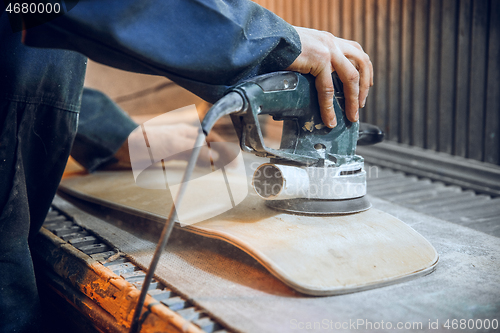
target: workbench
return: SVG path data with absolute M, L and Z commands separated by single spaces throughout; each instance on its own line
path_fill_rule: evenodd
M 407 282 L 357 293 L 328 297 L 304 296 L 292 290 L 274 277 L 252 258 L 240 250 L 223 242 L 187 233 L 181 229 L 175 230 L 158 269 L 153 294 L 161 294 L 161 301 L 167 310 L 152 312 L 143 331 L 148 332 L 163 326 L 177 332 L 189 326 L 194 332 L 201 328 L 208 332 L 240 331 L 244 332 L 351 331 L 460 331 L 464 324 L 473 327 L 489 325 L 492 332 L 500 320 L 500 239 L 495 236 L 498 224 L 488 223 L 485 231 L 490 234 L 428 215 L 423 212 L 445 194 L 460 191 L 456 188 L 386 169 L 381 169 L 380 174 L 368 180 L 368 191 L 381 195 L 368 197 L 374 207 L 395 216 L 408 224 L 433 244 L 441 258 L 435 272 Z M 59 284 L 51 287 L 61 295 L 71 289 L 74 295 L 64 297 L 89 317 L 101 319 L 91 321 L 101 330 L 125 332 L 133 303 L 113 305 L 106 298 L 106 293 L 90 289 L 106 289 L 96 280 L 112 281 L 124 290 L 124 299 L 131 295 L 129 288 L 117 282 L 132 277 L 119 270 L 133 267 L 130 273 L 148 267 L 150 257 L 141 255 L 141 250 L 154 249 L 161 226 L 158 222 L 132 218 L 115 211 L 67 197 L 56 197 L 45 228 L 37 241 L 38 260 L 52 269 L 52 275 L 60 276 Z M 56 235 L 58 231 L 50 221 L 62 215 L 97 240 L 89 255 L 83 253 Z M 488 207 L 498 207 L 498 199 L 480 197 L 467 200 L 487 200 Z M 413 210 L 385 200 L 384 196 L 398 199 Z M 101 276 L 92 282 L 81 280 L 81 274 Z M 429 209 L 429 213 L 444 211 L 446 203 L 438 210 Z M 499 208 L 483 208 L 487 212 L 499 212 Z M 117 273 L 118 278 L 110 278 L 112 269 Z M 140 281 L 132 279 L 132 283 L 140 288 Z M 67 252 L 62 255 L 55 254 L 63 249 Z M 386 187 L 380 184 L 385 177 Z M 129 253 L 134 253 L 131 263 Z M 462 191 L 467 197 L 470 192 Z

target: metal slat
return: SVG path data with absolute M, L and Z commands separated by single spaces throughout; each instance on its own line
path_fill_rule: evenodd
M 439 182 L 432 182 L 427 179 L 418 179 L 413 176 L 402 176 L 398 173 L 394 173 L 394 177 L 388 177 L 378 181 L 374 188 L 371 182 L 375 180 L 368 179 L 368 194 L 373 195 L 392 202 L 402 206 L 410 208 L 428 215 L 432 216 L 475 229 L 495 236 L 500 237 L 500 198 L 491 199 L 491 197 L 484 195 L 478 195 L 471 191 L 463 191 L 459 186 L 448 186 Z
M 340 0 L 330 0 L 329 2 L 328 0 L 329 10 L 329 31 L 334 34 L 341 37 L 342 33 L 341 19 L 340 12 Z
M 500 41 L 500 2 L 495 0 L 491 0 L 489 10 L 490 17 L 489 24 L 489 31 L 488 54 L 486 96 L 486 111 L 485 140 L 485 144 L 484 148 L 485 154 L 485 161 L 491 163 L 500 164 Z
M 376 40 L 375 29 L 376 25 L 375 16 L 375 8 L 376 0 L 367 0 L 365 3 L 365 23 L 364 28 L 365 42 L 363 46 L 364 50 L 370 55 L 372 63 L 376 65 L 378 56 L 376 52 Z M 377 92 L 377 87 L 373 86 L 371 89 L 369 97 L 367 99 L 365 110 L 361 114 L 364 120 L 370 123 L 375 123 L 375 111 L 376 109 L 375 98 L 374 98 Z
M 499 214 L 500 212 L 499 203 L 500 205 L 500 199 L 494 199 L 490 200 L 486 200 L 482 202 L 479 202 L 475 205 L 471 207 L 465 208 L 458 208 L 456 211 L 462 221 L 470 221 L 471 219 L 478 220 L 482 218 L 489 218 Z M 499 219 L 500 222 L 500 216 Z
M 426 125 L 424 114 L 426 110 L 426 91 L 420 87 L 425 87 L 427 71 L 427 49 L 428 45 L 427 41 L 428 13 L 429 4 L 427 0 L 423 0 L 415 3 L 414 30 L 413 52 L 412 99 L 412 123 L 411 144 L 420 147 L 424 148 L 424 144 Z
M 471 82 L 469 100 L 469 117 L 468 122 L 469 124 L 468 157 L 478 160 L 483 160 L 484 153 L 483 149 L 484 135 L 485 104 L 487 51 L 487 35 L 486 23 L 489 19 L 488 14 L 488 0 L 473 0 L 471 40 L 471 63 L 470 72 Z
M 411 123 L 412 115 L 411 111 L 412 101 L 412 82 L 411 78 L 413 74 L 412 67 L 414 50 L 413 49 L 413 37 L 414 1 L 405 0 L 403 1 L 402 20 L 402 55 L 401 76 L 402 74 L 401 85 L 402 101 L 400 111 L 400 142 L 407 144 L 411 144 Z M 375 75 L 379 75 L 377 71 Z
M 368 183 L 368 191 L 371 192 L 370 194 L 380 195 L 381 194 L 391 193 L 395 190 L 402 187 L 411 186 L 417 181 L 417 177 L 402 177 L 398 178 L 394 178 L 388 183 L 387 180 L 379 182 L 375 185 Z M 396 180 L 398 181 L 393 181 Z
M 431 183 L 427 182 L 425 185 L 414 189 L 408 189 L 408 192 L 402 194 L 390 200 L 396 203 L 415 208 L 420 205 L 424 205 L 429 200 L 434 200 L 434 202 L 438 200 L 443 196 L 449 193 L 454 193 L 447 191 L 446 187 L 442 184 Z M 424 182 L 423 180 L 418 182 Z
M 374 64 L 378 71 L 378 75 L 374 79 L 374 88 L 375 86 L 374 96 L 376 108 L 371 112 L 375 112 L 375 124 L 376 124 L 385 131 L 387 131 L 387 110 L 388 106 L 387 102 L 388 96 L 388 55 L 389 33 L 388 28 L 389 8 L 387 0 L 378 0 L 376 3 L 376 38 L 376 61 Z
M 386 137 L 391 140 L 399 141 L 400 137 L 400 128 L 401 92 L 401 43 L 402 5 L 400 0 L 390 0 L 389 27 L 389 53 L 388 57 L 390 66 L 388 68 L 388 92 L 389 96 L 388 107 L 388 123 L 385 127 L 386 133 Z
M 311 27 L 315 29 L 321 30 L 321 25 L 320 4 L 320 0 L 310 0 L 310 9 Z
M 439 211 L 443 205 L 455 205 L 463 203 L 468 201 L 474 198 L 475 194 L 471 191 L 461 191 L 461 189 L 457 189 L 449 190 L 446 186 L 441 190 L 437 190 L 432 192 L 432 196 L 426 195 L 418 202 L 405 203 L 405 204 L 412 205 L 416 210 L 429 212 L 435 209 Z
M 426 121 L 425 146 L 428 149 L 437 150 L 438 142 L 438 121 L 439 99 L 440 90 L 439 79 L 440 48 L 441 42 L 441 3 L 438 1 L 430 1 L 429 12 L 429 24 L 428 37 L 428 56 L 427 77 L 427 82 L 425 87 L 421 87 L 426 90 L 427 102 L 425 117 Z
M 342 0 L 341 4 L 342 12 L 341 10 L 342 28 L 342 38 L 348 39 L 352 39 L 352 4 L 353 4 L 352 0 Z
M 382 176 L 374 178 L 368 178 L 367 183 L 368 181 L 368 186 L 374 187 L 374 188 L 380 185 L 386 186 L 390 186 L 391 183 L 395 185 L 392 186 L 396 186 L 398 185 L 392 182 L 395 180 L 402 180 L 406 178 L 406 177 L 403 173 L 399 172 L 393 172 L 391 173 L 384 173 Z
M 440 87 L 439 102 L 438 137 L 439 141 L 438 148 L 439 151 L 451 154 L 453 145 L 453 124 L 455 104 L 455 90 L 454 83 L 456 79 L 456 34 L 457 28 L 456 15 L 458 2 L 454 0 L 443 0 L 442 5 L 442 31 L 440 66 Z
M 352 38 L 363 46 L 364 44 L 364 22 L 363 18 L 364 10 L 364 0 L 353 0 L 353 8 L 352 17 L 351 22 L 352 20 L 352 27 L 353 31 Z
M 307 27 L 311 27 L 313 26 L 312 22 L 315 20 L 311 17 L 311 6 L 310 2 L 300 1 L 300 3 L 298 6 L 301 18 L 301 26 Z
M 457 92 L 456 96 L 455 121 L 454 129 L 455 133 L 454 142 L 454 153 L 459 156 L 467 157 L 467 143 L 468 133 L 467 133 L 469 113 L 469 94 L 468 94 L 470 83 L 470 38 L 471 22 L 472 0 L 461 0 L 459 6 L 458 38 L 457 45 L 457 67 L 462 70 L 457 71 L 456 87 L 455 88 Z
M 438 188 L 438 189 L 434 189 L 429 186 L 420 188 L 419 190 L 413 190 L 410 192 L 405 193 L 399 197 L 392 199 L 392 201 L 398 204 L 414 209 L 428 200 L 435 200 L 439 197 L 439 188 L 444 186 L 441 184 L 438 185 L 432 184 Z
M 491 198 L 483 196 L 476 196 L 465 202 L 461 202 L 457 201 L 446 205 L 441 205 L 441 209 L 437 209 L 433 212 L 433 216 L 435 216 L 443 219 L 448 220 L 452 217 L 456 216 L 460 216 L 459 210 L 464 209 L 468 209 L 476 206 L 485 204 L 485 202 L 488 203 Z
M 398 200 L 402 200 L 410 196 L 414 195 L 415 192 L 428 192 L 432 187 L 431 181 L 427 180 L 419 181 L 418 179 L 414 179 L 413 181 L 387 191 L 378 191 L 379 195 L 383 195 L 385 199 L 397 202 Z
M 377 170 L 372 167 L 368 167 L 368 169 L 365 165 L 365 169 L 367 173 L 367 179 L 369 183 L 375 185 L 380 182 L 383 182 L 384 179 L 398 177 L 399 174 L 402 177 L 404 177 L 404 174 L 400 172 L 396 172 L 388 171 L 388 169 L 377 167 Z

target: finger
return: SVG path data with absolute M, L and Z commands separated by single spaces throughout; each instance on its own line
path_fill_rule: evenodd
M 360 51 L 364 53 L 364 51 L 362 47 L 358 42 L 350 40 L 342 39 L 347 42 L 351 45 L 353 46 Z
M 345 109 L 346 115 L 349 120 L 353 122 L 357 121 L 359 117 L 358 111 L 359 107 L 359 89 L 360 75 L 358 71 L 352 63 L 342 54 L 339 56 L 335 54 L 332 60 L 333 60 L 332 64 L 336 70 L 340 78 L 343 83 L 344 94 L 345 100 Z
M 374 85 L 374 74 L 373 65 L 371 61 L 370 61 L 369 65 L 370 71 L 370 87 Z
M 360 83 L 359 100 L 359 108 L 363 108 L 365 106 L 367 97 L 369 92 L 369 89 L 372 84 L 371 67 L 370 69 L 371 62 L 366 54 L 365 60 L 359 66 Z
M 326 68 L 317 75 L 315 80 L 315 84 L 318 94 L 318 98 L 322 120 L 325 125 L 330 128 L 334 128 L 337 124 L 334 107 L 333 108 L 334 88 L 333 83 L 331 75 L 331 70 L 327 70 Z

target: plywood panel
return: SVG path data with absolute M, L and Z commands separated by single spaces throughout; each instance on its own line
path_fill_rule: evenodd
M 432 272 L 437 264 L 438 255 L 432 245 L 413 229 L 389 214 L 373 209 L 361 213 L 336 216 L 304 216 L 284 214 L 266 207 L 263 200 L 255 195 L 249 195 L 245 200 L 232 209 L 210 219 L 186 226 L 184 230 L 207 237 L 220 239 L 241 249 L 257 260 L 271 273 L 290 287 L 302 293 L 313 295 L 334 295 L 370 289 L 403 281 Z M 161 221 L 165 219 L 172 204 L 172 198 L 166 190 L 142 189 L 135 184 L 131 171 L 105 172 L 64 179 L 61 189 L 80 198 L 140 216 Z M 220 182 L 211 178 L 213 174 L 201 176 L 195 172 L 192 178 L 197 180 L 197 193 L 204 193 L 221 186 Z M 200 200 L 190 202 L 186 197 L 184 202 L 194 214 L 202 216 L 211 209 Z M 159 183 L 164 186 L 165 180 L 154 172 L 145 171 L 143 180 L 149 184 Z M 169 177 L 177 175 L 179 182 L 185 168 L 169 164 Z M 227 186 L 223 182 L 221 190 Z

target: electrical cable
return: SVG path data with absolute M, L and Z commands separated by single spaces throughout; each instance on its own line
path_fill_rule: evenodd
M 178 207 L 181 202 L 188 184 L 188 180 L 189 180 L 193 171 L 201 149 L 205 140 L 205 136 L 200 128 L 194 147 L 185 172 L 182 179 L 180 188 L 175 199 L 164 227 L 154 254 L 145 278 L 137 304 L 134 313 L 129 333 L 136 333 L 139 331 L 140 317 L 146 296 L 157 265 L 162 252 L 166 245 L 173 228 L 177 215 L 176 207 Z
M 147 293 L 156 268 L 160 258 L 161 254 L 167 243 L 177 218 L 177 212 L 176 207 L 179 207 L 184 195 L 206 137 L 211 130 L 216 121 L 225 115 L 243 110 L 244 104 L 244 99 L 238 93 L 232 92 L 214 104 L 205 117 L 200 128 L 189 160 L 181 182 L 180 188 L 177 194 L 162 232 L 149 267 L 145 276 L 140 295 L 136 305 L 129 333 L 138 333 L 141 324 L 140 317 Z

